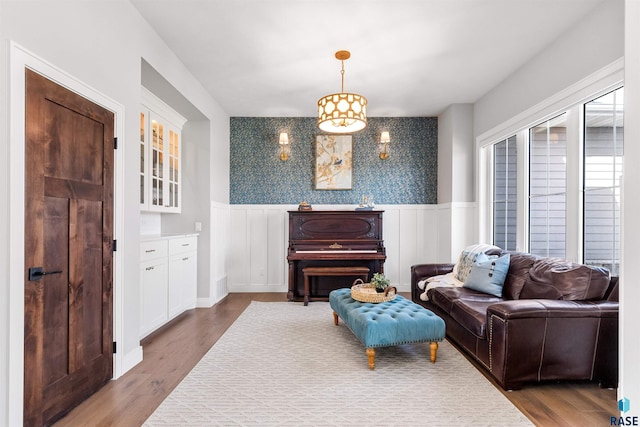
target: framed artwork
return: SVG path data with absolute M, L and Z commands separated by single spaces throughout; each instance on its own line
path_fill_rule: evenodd
M 315 171 L 315 190 L 348 190 L 352 189 L 352 173 L 353 167 L 352 158 L 353 146 L 352 135 L 316 135 L 316 142 Z

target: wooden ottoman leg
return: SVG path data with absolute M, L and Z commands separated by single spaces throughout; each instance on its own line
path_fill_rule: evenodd
M 373 370 L 374 370 L 375 362 L 375 356 L 376 352 L 374 348 L 368 348 L 367 347 L 366 352 L 368 359 L 368 364 L 370 369 Z
M 438 343 L 436 342 L 431 342 L 430 345 L 430 359 L 432 363 L 435 363 L 436 362 L 436 358 L 438 346 Z
M 334 319 L 334 323 L 337 327 L 339 324 L 339 318 L 338 314 L 334 311 L 333 313 Z

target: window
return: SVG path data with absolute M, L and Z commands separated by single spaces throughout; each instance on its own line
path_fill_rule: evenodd
M 557 257 L 609 269 L 612 275 L 619 275 L 620 251 L 620 189 L 623 159 L 623 104 L 624 88 L 603 90 L 591 98 L 582 98 L 549 119 L 534 126 L 523 124 L 506 134 L 514 136 L 479 146 L 481 188 L 487 189 L 478 196 L 482 204 L 479 210 L 483 236 L 490 236 L 494 244 L 508 250 L 520 250 L 546 257 Z
M 603 266 L 609 269 L 613 275 L 619 275 L 620 227 L 620 180 L 622 172 L 623 138 L 623 87 L 585 104 L 584 109 L 584 181 L 583 189 L 584 209 L 584 227 L 583 231 L 584 247 L 584 263 L 594 265 Z
M 566 254 L 566 220 L 567 164 L 567 138 L 566 113 L 529 129 L 529 148 L 530 152 L 529 169 L 529 251 L 534 254 L 543 256 L 564 258 Z
M 494 117 L 485 113 L 495 102 L 496 111 L 504 120 L 476 137 L 478 242 L 492 243 L 510 250 L 520 251 L 536 253 L 542 256 L 555 256 L 576 262 L 607 267 L 614 276 L 619 274 L 621 230 L 620 211 L 620 191 L 623 157 L 623 101 L 624 61 L 618 60 L 544 99 L 533 102 L 537 97 L 504 92 L 480 107 L 479 129 L 489 125 Z M 521 104 L 527 109 L 513 111 L 514 115 L 508 116 L 509 107 Z
M 493 158 L 494 171 L 493 178 L 493 244 L 507 250 L 516 250 L 517 224 L 517 213 L 516 209 L 517 203 L 516 197 L 517 169 L 517 152 L 516 137 L 513 136 L 494 145 Z

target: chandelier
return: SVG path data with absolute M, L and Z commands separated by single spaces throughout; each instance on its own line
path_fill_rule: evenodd
M 341 61 L 342 88 L 340 93 L 331 94 L 323 97 L 318 100 L 318 127 L 323 131 L 330 133 L 348 133 L 360 131 L 365 128 L 367 124 L 366 113 L 367 100 L 364 96 L 357 94 L 344 92 L 344 61 L 350 58 L 350 51 L 341 50 L 335 53 L 335 57 Z

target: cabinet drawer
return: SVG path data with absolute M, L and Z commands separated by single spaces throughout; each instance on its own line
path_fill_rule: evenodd
M 140 247 L 140 261 L 142 262 L 153 259 L 161 257 L 167 257 L 168 253 L 168 246 L 166 240 L 155 240 L 153 241 L 141 242 Z
M 197 236 L 191 236 L 189 237 L 177 238 L 169 240 L 169 255 L 173 255 L 182 253 L 187 252 L 192 252 L 197 250 Z

